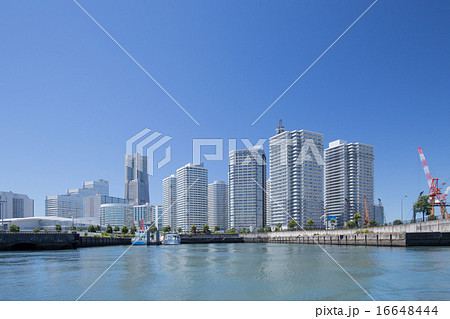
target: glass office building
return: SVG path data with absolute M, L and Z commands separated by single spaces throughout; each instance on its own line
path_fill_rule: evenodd
M 124 225 L 130 227 L 134 225 L 134 214 L 133 205 L 129 204 L 120 204 L 114 203 L 116 204 L 102 204 L 100 207 L 100 225 L 103 226 L 109 225 L 122 227 Z

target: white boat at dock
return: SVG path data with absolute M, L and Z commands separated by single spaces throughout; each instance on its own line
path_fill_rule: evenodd
M 164 235 L 163 245 L 178 245 L 181 243 L 181 239 L 179 234 L 177 233 L 168 233 Z

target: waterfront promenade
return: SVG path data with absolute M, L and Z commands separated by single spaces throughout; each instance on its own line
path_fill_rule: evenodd
M 450 220 L 434 220 L 425 222 L 387 226 L 356 229 L 316 230 L 303 230 L 261 233 L 240 234 L 244 241 L 250 243 L 281 243 L 304 244 L 318 244 L 372 246 L 450 246 Z

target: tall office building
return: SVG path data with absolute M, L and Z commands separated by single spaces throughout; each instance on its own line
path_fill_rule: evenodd
M 366 195 L 368 208 L 370 219 L 374 219 L 374 147 L 360 143 L 348 143 L 342 140 L 337 140 L 328 144 L 329 148 L 325 150 L 325 209 L 326 219 L 336 218 L 338 228 L 344 226 L 344 223 L 353 219 L 354 214 L 359 213 L 364 219 L 365 213 L 365 202 L 364 195 Z
M 251 150 L 233 150 L 229 154 L 229 228 L 236 228 L 237 230 L 246 229 L 258 229 L 265 226 L 265 211 L 266 157 L 262 147 Z
M 150 202 L 149 197 L 149 189 L 147 167 L 147 156 L 143 156 L 138 153 L 133 154 L 125 156 L 125 193 L 124 197 L 128 200 L 130 204 L 137 205 L 142 205 Z
M 105 180 L 101 179 L 97 181 L 87 181 L 82 183 L 82 189 L 86 190 L 93 189 L 97 190 L 97 192 L 95 193 L 102 195 L 109 195 L 109 182 Z M 76 190 L 79 191 L 79 189 Z
M 83 219 L 90 224 L 100 224 L 100 206 L 103 204 L 115 203 L 126 204 L 128 203 L 128 200 L 121 198 L 110 196 L 103 194 L 95 194 L 95 195 L 83 197 Z
M 75 218 L 80 218 L 84 217 L 83 207 L 85 198 L 90 196 L 101 195 L 109 196 L 109 182 L 102 180 L 97 181 L 83 182 L 82 188 L 73 189 L 69 189 L 65 195 L 51 195 L 45 197 L 45 215 L 48 216 L 62 217 L 69 218 L 71 214 Z
M 166 225 L 171 226 L 171 229 L 174 230 L 177 228 L 177 218 L 176 214 L 177 210 L 176 200 L 177 192 L 177 186 L 176 177 L 174 174 L 164 179 L 163 180 L 163 209 L 164 213 L 163 218 L 164 219 L 163 223 L 166 227 Z
M 285 227 L 293 217 L 301 227 L 305 227 L 308 220 L 312 219 L 315 227 L 321 227 L 321 218 L 323 214 L 323 135 L 318 133 L 302 130 L 286 131 L 280 120 L 276 135 L 270 138 L 270 188 L 269 192 L 271 197 L 271 226 L 281 223 Z
M 227 229 L 228 225 L 228 186 L 225 181 L 216 181 L 213 183 L 208 185 L 208 224 L 210 227 L 210 229 L 214 229 L 215 226 L 219 226 L 221 228 Z
M 183 231 L 190 231 L 192 225 L 195 225 L 200 231 L 208 222 L 208 205 L 207 201 L 208 183 L 208 173 L 207 169 L 203 167 L 203 164 L 198 165 L 192 164 L 187 164 L 176 171 L 176 194 L 177 198 L 176 207 L 177 228 L 181 227 Z
M 34 200 L 30 199 L 27 195 L 22 194 L 18 194 L 11 192 L 6 192 L 0 191 L 0 216 L 4 219 L 13 218 L 17 218 L 34 217 Z

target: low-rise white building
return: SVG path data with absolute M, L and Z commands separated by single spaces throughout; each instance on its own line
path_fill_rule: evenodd
M 75 219 L 58 217 L 48 216 L 41 216 L 39 217 L 15 218 L 4 219 L 3 221 L 4 229 L 7 230 L 11 225 L 15 225 L 20 227 L 20 231 L 32 231 L 36 228 L 41 230 L 55 231 L 55 227 L 57 224 L 61 226 L 62 230 L 68 230 L 72 226 L 83 229 L 83 231 L 87 230 L 89 224 L 87 221 L 80 219 Z

